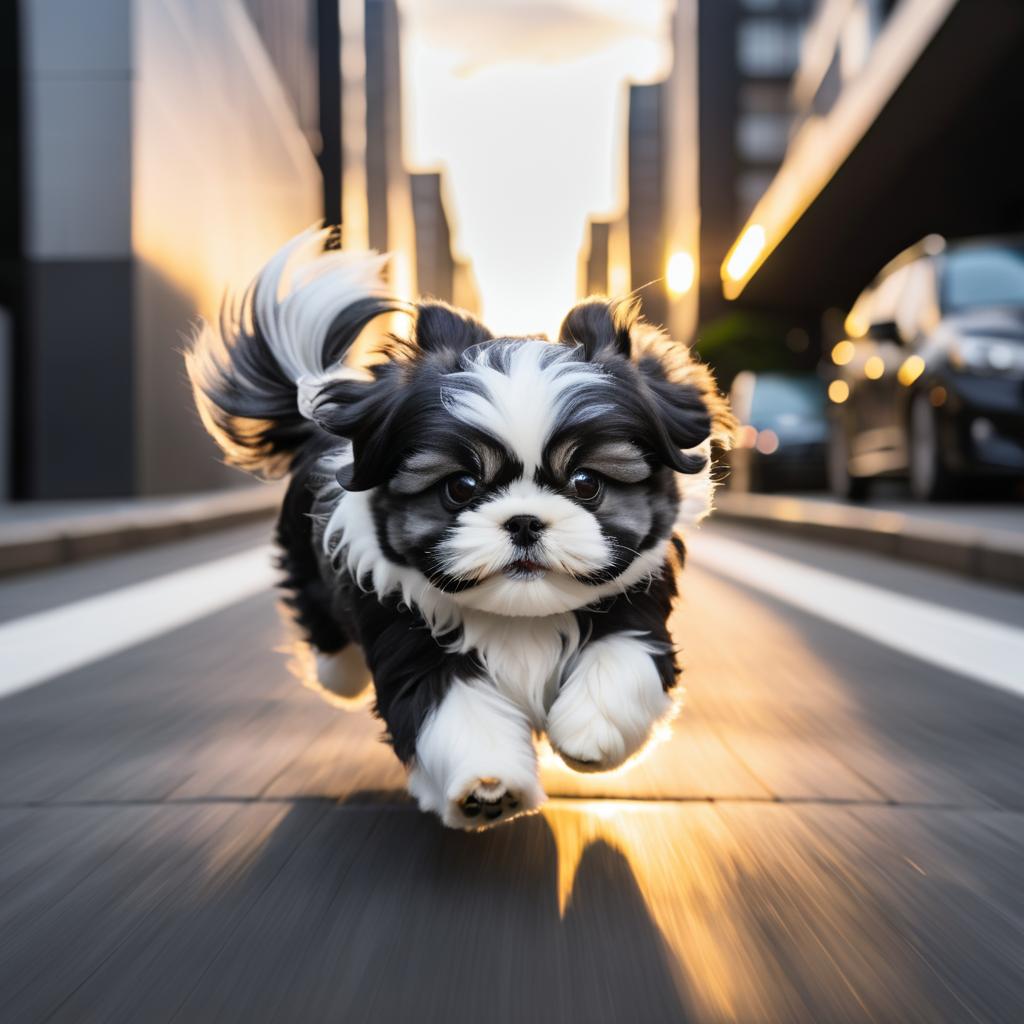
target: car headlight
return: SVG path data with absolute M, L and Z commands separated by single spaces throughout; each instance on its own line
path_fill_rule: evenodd
M 956 340 L 950 345 L 949 358 L 951 365 L 957 369 L 971 372 L 1007 376 L 1024 376 L 1024 344 L 1012 340 L 990 337 L 966 336 Z

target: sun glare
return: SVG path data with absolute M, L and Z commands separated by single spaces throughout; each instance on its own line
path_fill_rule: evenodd
M 627 83 L 663 77 L 668 65 L 667 0 L 645 0 L 624 4 L 574 2 L 556 6 L 500 0 L 487 4 L 458 0 L 404 0 L 407 162 L 415 169 L 442 168 L 447 172 L 456 250 L 472 261 L 481 294 L 484 320 L 498 333 L 552 333 L 576 297 L 578 258 L 588 217 L 613 218 L 625 210 L 625 146 Z

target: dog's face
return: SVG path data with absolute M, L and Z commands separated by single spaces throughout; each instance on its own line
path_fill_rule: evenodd
M 626 587 L 661 565 L 680 502 L 676 474 L 700 472 L 706 459 L 680 451 L 700 446 L 713 433 L 713 415 L 698 372 L 692 380 L 673 382 L 657 357 L 631 361 L 630 324 L 616 321 L 606 303 L 587 303 L 569 314 L 557 344 L 541 339 L 491 339 L 481 326 L 440 305 L 421 307 L 415 346 L 376 370 L 373 382 L 343 381 L 326 389 L 316 415 L 323 427 L 353 440 L 353 460 L 338 476 L 345 488 L 369 491 L 380 550 L 386 559 L 417 570 L 428 582 L 461 605 L 503 615 L 545 615 L 582 607 L 612 590 Z

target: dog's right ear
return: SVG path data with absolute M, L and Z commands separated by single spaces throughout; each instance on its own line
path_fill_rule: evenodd
M 471 346 L 492 340 L 494 336 L 483 324 L 466 312 L 439 301 L 418 303 L 414 340 L 417 347 L 424 352 L 436 352 L 447 351 L 460 354 Z
M 563 344 L 581 346 L 587 361 L 598 361 L 604 357 L 619 355 L 629 359 L 631 355 L 631 330 L 638 317 L 638 309 L 635 303 L 625 300 L 611 300 L 599 297 L 591 297 L 575 305 L 565 317 L 559 329 L 559 341 Z

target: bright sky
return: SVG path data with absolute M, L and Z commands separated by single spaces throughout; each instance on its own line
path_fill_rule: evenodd
M 406 154 L 412 170 L 446 168 L 449 203 L 458 251 L 471 259 L 481 291 L 484 319 L 497 333 L 552 333 L 576 297 L 577 262 L 587 216 L 610 217 L 625 208 L 626 87 L 629 81 L 644 82 L 663 77 L 669 66 L 668 18 L 674 0 L 402 0 L 404 23 Z

